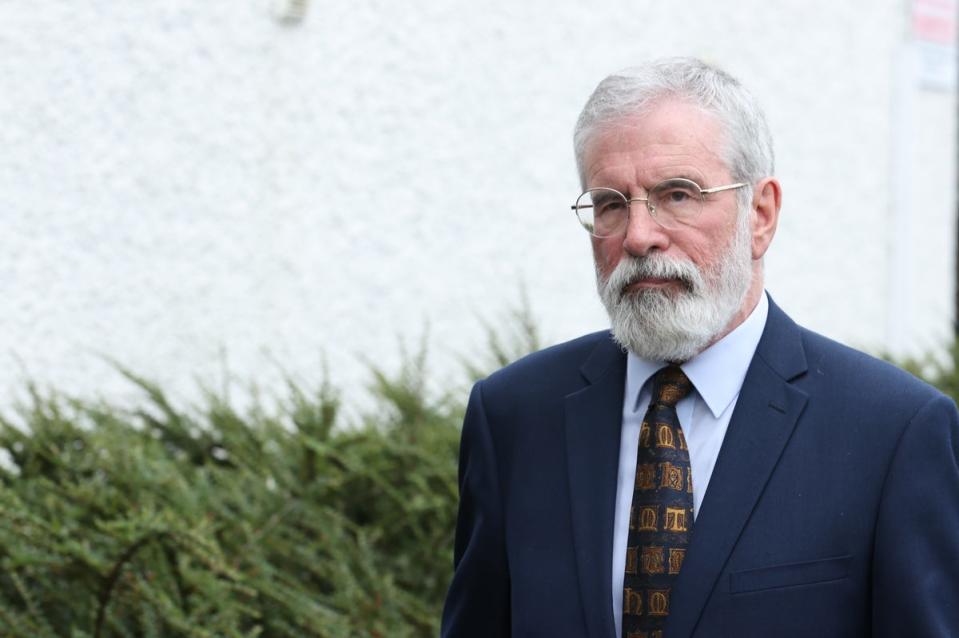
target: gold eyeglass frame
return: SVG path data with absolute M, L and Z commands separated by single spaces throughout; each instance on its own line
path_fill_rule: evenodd
M 615 189 L 607 187 L 598 187 L 584 190 L 577 198 L 576 202 L 580 201 L 584 195 L 598 191 L 612 192 L 620 196 L 627 204 L 627 214 L 625 218 L 627 223 L 622 230 L 606 235 L 599 235 L 589 230 L 579 217 L 579 210 L 593 207 L 593 204 L 579 205 L 575 203 L 570 207 L 576 217 L 578 224 L 587 232 L 596 237 L 610 237 L 618 235 L 628 227 L 628 221 L 632 203 L 638 201 L 644 203 L 649 214 L 661 227 L 671 229 L 676 227 L 666 225 L 656 214 L 656 207 L 649 202 L 649 197 L 629 197 Z M 684 178 L 669 178 L 659 182 L 647 191 L 647 193 L 654 191 L 663 184 L 678 182 L 682 184 L 694 186 L 700 193 L 701 204 L 705 202 L 705 196 L 714 193 L 746 187 L 748 183 L 736 183 L 708 188 L 702 188 L 695 181 Z

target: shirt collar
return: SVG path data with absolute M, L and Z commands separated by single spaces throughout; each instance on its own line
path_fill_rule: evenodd
M 731 332 L 702 352 L 680 366 L 706 404 L 714 418 L 719 418 L 738 394 L 764 329 L 768 313 L 768 302 L 765 292 L 750 315 Z M 626 396 L 633 397 L 633 412 L 639 409 L 639 394 L 646 382 L 661 368 L 669 364 L 664 362 L 645 360 L 630 352 L 627 357 Z

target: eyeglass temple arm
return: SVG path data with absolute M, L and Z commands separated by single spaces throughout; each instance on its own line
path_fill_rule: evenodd
M 749 184 L 743 183 L 736 183 L 734 184 L 727 185 L 705 189 L 700 189 L 702 194 L 710 194 L 723 191 L 740 188 L 747 186 Z

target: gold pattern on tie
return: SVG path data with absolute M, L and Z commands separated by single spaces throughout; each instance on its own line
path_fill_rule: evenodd
M 622 638 L 660 638 L 669 612 L 672 585 L 680 571 L 692 533 L 693 513 L 692 477 L 688 450 L 676 411 L 676 404 L 692 391 L 692 385 L 681 369 L 674 365 L 659 370 L 653 378 L 652 399 L 641 428 L 627 545 L 627 557 L 624 581 Z

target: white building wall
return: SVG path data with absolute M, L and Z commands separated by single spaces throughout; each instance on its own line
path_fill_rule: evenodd
M 690 54 L 718 63 L 743 79 L 765 105 L 775 136 L 784 203 L 780 229 L 767 262 L 767 285 L 777 302 L 809 326 L 863 348 L 916 352 L 938 345 L 950 335 L 955 271 L 956 105 L 954 92 L 931 92 L 894 73 L 909 35 L 909 7 L 901 1 L 689 2 L 681 3 L 564 0 L 484 3 L 311 0 L 301 24 L 276 21 L 270 0 L 18 1 L 0 2 L 0 257 L 0 353 L 0 389 L 13 397 L 26 376 L 73 393 L 124 396 L 130 388 L 104 359 L 109 357 L 187 397 L 201 384 L 221 386 L 226 368 L 238 379 L 277 388 L 281 369 L 308 382 L 320 380 L 325 359 L 333 382 L 360 404 L 369 363 L 396 368 L 402 338 L 413 348 L 427 334 L 434 377 L 441 388 L 461 379 L 459 357 L 483 353 L 482 318 L 495 321 L 518 302 L 522 282 L 548 342 L 605 327 L 605 317 L 595 296 L 588 241 L 568 211 L 578 189 L 569 136 L 580 107 L 602 75 L 652 56 Z M 896 182 L 903 151 L 915 181 L 906 237 L 896 230 Z M 903 86 L 911 87 L 906 119 L 897 105 Z

